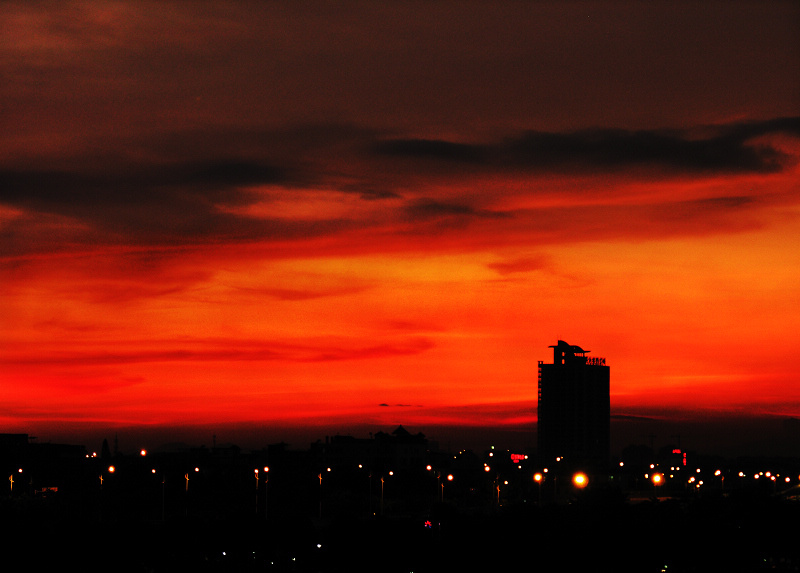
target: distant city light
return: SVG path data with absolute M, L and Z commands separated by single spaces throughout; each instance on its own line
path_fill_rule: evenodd
M 588 486 L 588 477 L 583 472 L 577 472 L 573 477 L 573 483 L 576 487 L 581 488 Z

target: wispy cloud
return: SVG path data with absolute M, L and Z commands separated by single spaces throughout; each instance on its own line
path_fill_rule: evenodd
M 26 354 L 25 348 L 18 345 L 5 351 L 2 361 L 7 367 L 36 365 L 43 366 L 101 366 L 138 363 L 201 362 L 283 361 L 288 362 L 328 362 L 350 360 L 363 360 L 423 353 L 435 346 L 430 339 L 415 337 L 378 344 L 371 344 L 356 340 L 344 341 L 307 341 L 303 342 L 236 340 L 150 340 L 142 342 L 118 339 L 117 345 L 133 349 L 124 351 L 112 351 L 103 346 L 98 350 L 82 350 L 86 343 L 67 349 L 51 349 L 45 356 Z

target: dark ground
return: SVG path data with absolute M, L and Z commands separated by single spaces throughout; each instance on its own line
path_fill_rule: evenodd
M 558 505 L 504 507 L 490 514 L 468 514 L 444 503 L 433 506 L 427 515 L 378 518 L 341 517 L 323 520 L 285 515 L 266 521 L 252 515 L 229 515 L 223 518 L 179 517 L 165 521 L 117 519 L 102 520 L 87 514 L 74 518 L 57 507 L 27 497 L 9 498 L 2 503 L 2 540 L 5 563 L 18 562 L 31 571 L 61 570 L 142 572 L 209 571 L 497 571 L 532 570 L 551 571 L 710 572 L 798 571 L 800 564 L 800 503 L 749 492 L 687 500 L 668 500 L 631 503 L 614 491 L 587 491 L 579 498 Z

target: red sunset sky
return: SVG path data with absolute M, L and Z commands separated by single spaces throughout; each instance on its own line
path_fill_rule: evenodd
M 535 422 L 537 360 L 551 360 L 549 346 L 560 338 L 605 357 L 611 367 L 612 413 L 649 419 L 752 416 L 800 417 L 800 75 L 800 4 L 793 2 L 93 2 L 0 4 L 0 348 L 0 432 L 27 432 L 49 440 L 112 435 L 117 428 L 204 427 L 233 442 L 238 425 L 273 432 L 305 427 L 318 435 L 403 424 L 437 438 L 435 428 L 471 426 L 526 430 Z

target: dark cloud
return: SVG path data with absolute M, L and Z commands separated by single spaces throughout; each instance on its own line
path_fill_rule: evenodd
M 168 166 L 128 165 L 106 171 L 89 168 L 80 171 L 0 170 L 0 203 L 27 212 L 29 221 L 20 221 L 21 227 L 12 221 L 3 232 L 15 234 L 4 243 L 3 254 L 9 256 L 40 250 L 34 243 L 20 239 L 20 233 L 29 237 L 33 231 L 25 223 L 40 222 L 50 216 L 63 217 L 62 224 L 66 229 L 71 221 L 71 237 L 84 243 L 103 244 L 176 245 L 210 244 L 265 239 L 292 239 L 312 237 L 340 230 L 347 224 L 337 219 L 304 221 L 285 218 L 256 218 L 237 213 L 232 210 L 258 200 L 245 185 L 274 185 L 285 181 L 283 171 L 268 164 L 235 160 L 205 163 L 190 163 Z M 41 248 L 59 250 L 57 245 L 43 237 Z M 34 212 L 38 218 L 31 222 Z
M 475 163 L 484 163 L 488 158 L 488 150 L 487 146 L 457 143 L 440 140 L 412 139 L 394 139 L 379 142 L 375 145 L 375 149 L 378 153 L 393 156 L 411 157 L 458 162 Z
M 108 168 L 86 167 L 74 171 L 26 170 L 0 170 L 0 202 L 47 212 L 79 212 L 101 209 L 105 206 L 112 208 L 132 207 L 141 204 L 168 209 L 179 204 L 208 204 L 214 201 L 236 204 L 245 202 L 247 195 L 238 187 L 248 185 L 282 183 L 286 177 L 280 169 L 268 164 L 236 160 L 168 165 L 150 165 L 124 164 Z
M 185 181 L 178 181 L 178 184 L 185 183 L 193 183 L 215 187 L 229 187 L 241 185 L 270 184 L 284 182 L 286 178 L 284 171 L 271 165 L 241 160 L 231 160 L 205 164 L 190 165 L 178 171 L 178 176 L 182 175 Z
M 384 155 L 440 161 L 444 164 L 455 162 L 483 165 L 502 170 L 534 169 L 543 171 L 617 169 L 641 165 L 660 166 L 670 170 L 695 173 L 738 172 L 768 173 L 781 170 L 794 159 L 766 142 L 756 143 L 752 140 L 763 136 L 783 133 L 800 136 L 800 117 L 788 117 L 757 122 L 737 123 L 706 128 L 706 134 L 698 135 L 688 131 L 594 129 L 559 133 L 532 131 L 496 144 L 473 145 L 438 140 L 398 139 L 382 142 L 376 146 L 376 151 Z
M 757 135 L 770 134 L 769 125 L 758 129 L 736 129 L 731 132 L 696 140 L 684 133 L 649 131 L 593 130 L 564 134 L 530 132 L 519 139 L 508 143 L 502 150 L 503 161 L 516 166 L 538 168 L 578 167 L 582 169 L 603 168 L 616 168 L 640 165 L 660 165 L 673 170 L 692 172 L 778 172 L 790 158 L 769 145 L 752 145 L 748 141 Z M 797 126 L 790 125 L 798 133 Z
M 695 221 L 700 213 L 738 213 L 762 204 L 746 196 L 702 199 L 684 204 L 670 202 L 642 207 L 608 206 L 592 207 L 594 215 L 604 209 L 605 219 L 581 214 L 587 209 L 580 205 L 556 211 L 500 209 L 496 190 L 484 192 L 471 178 L 473 174 L 500 182 L 503 176 L 565 172 L 592 175 L 611 171 L 633 177 L 759 173 L 779 171 L 797 160 L 779 145 L 778 135 L 800 136 L 800 116 L 756 122 L 741 122 L 686 131 L 595 130 L 557 133 L 531 132 L 496 143 L 470 144 L 421 139 L 385 139 L 385 134 L 351 125 L 339 125 L 262 130 L 224 131 L 220 139 L 229 149 L 213 156 L 213 134 L 174 133 L 170 143 L 152 142 L 134 155 L 159 159 L 134 161 L 121 159 L 135 154 L 121 152 L 105 162 L 85 157 L 66 168 L 6 167 L 0 171 L 0 204 L 20 212 L 3 221 L 1 254 L 7 258 L 62 250 L 74 245 L 199 246 L 251 242 L 294 244 L 325 238 L 328 248 L 353 251 L 364 250 L 363 233 L 375 232 L 378 236 L 437 236 L 443 231 L 479 224 L 483 233 L 500 226 L 530 239 L 552 230 L 563 238 L 573 225 L 557 225 L 583 219 L 581 235 L 585 237 L 603 231 L 598 225 L 615 225 L 624 210 L 662 225 L 645 233 L 682 232 L 688 228 L 681 215 Z M 363 207 L 327 213 L 323 206 L 304 218 L 302 208 L 282 212 L 257 209 L 260 201 L 300 206 L 319 190 L 321 195 L 335 193 L 358 197 Z M 510 193 L 535 195 L 542 185 L 511 188 Z M 470 169 L 458 179 L 450 177 L 454 167 Z M 488 233 L 486 241 L 512 241 L 514 235 L 492 238 Z M 162 157 L 157 151 L 164 145 L 171 150 Z M 178 154 L 179 141 L 186 141 L 185 149 Z M 677 225 L 673 232 L 662 226 Z
M 412 220 L 425 220 L 443 218 L 470 218 L 474 217 L 487 218 L 499 218 L 509 216 L 505 213 L 492 211 L 483 209 L 477 209 L 465 203 L 445 202 L 432 199 L 421 199 L 412 202 L 405 207 L 405 212 Z

